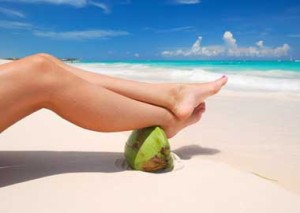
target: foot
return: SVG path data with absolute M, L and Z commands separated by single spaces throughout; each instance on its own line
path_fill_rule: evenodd
M 195 108 L 194 109 L 192 113 L 188 118 L 184 120 L 176 118 L 175 119 L 173 122 L 169 122 L 167 126 L 164 126 L 162 127 L 165 131 L 168 138 L 170 138 L 176 135 L 180 130 L 197 122 L 201 119 L 202 115 L 205 111 L 206 105 L 205 107 L 205 103 L 201 103 Z
M 225 75 L 219 79 L 215 81 L 207 83 L 188 84 L 184 84 L 177 87 L 174 94 L 174 98 L 175 102 L 170 109 L 177 117 L 179 119 L 185 120 L 186 119 L 191 116 L 194 111 L 195 108 L 207 98 L 210 96 L 214 95 L 219 92 L 222 87 L 227 83 L 228 79 Z

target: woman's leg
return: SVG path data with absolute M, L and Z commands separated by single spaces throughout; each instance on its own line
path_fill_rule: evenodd
M 134 100 L 93 84 L 67 71 L 41 56 L 37 55 L 28 57 L 21 60 L 0 66 L 0 132 L 24 117 L 42 108 L 47 108 L 55 112 L 62 117 L 77 125 L 87 129 L 107 132 L 129 130 L 141 128 L 149 126 L 158 125 L 165 129 L 168 137 L 172 137 L 181 129 L 199 120 L 202 114 L 205 109 L 203 105 L 195 109 L 193 114 L 188 119 L 180 120 L 175 117 L 166 109 Z
M 40 54 L 41 57 L 44 57 L 52 61 L 63 68 L 84 79 L 90 82 L 130 98 L 140 101 L 169 109 L 172 112 L 179 118 L 184 119 L 190 116 L 194 109 L 208 97 L 217 93 L 227 82 L 227 78 L 223 77 L 213 82 L 208 83 L 188 84 L 158 84 L 139 82 L 116 78 L 100 74 L 89 72 L 66 64 L 52 56 L 47 54 Z

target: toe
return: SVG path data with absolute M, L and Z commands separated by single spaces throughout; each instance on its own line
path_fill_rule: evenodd
M 219 79 L 213 82 L 211 82 L 210 93 L 212 95 L 217 94 L 226 83 L 227 83 L 228 79 L 226 76 L 224 76 Z
M 225 76 L 223 76 L 217 80 L 216 81 L 216 82 L 220 88 L 224 86 L 227 82 L 228 81 L 228 77 L 224 75 Z

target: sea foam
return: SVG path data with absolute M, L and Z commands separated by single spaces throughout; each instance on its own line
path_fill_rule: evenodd
M 226 89 L 243 90 L 270 91 L 300 93 L 300 72 L 276 69 L 272 70 L 260 70 L 256 69 L 238 70 L 230 71 L 210 68 L 192 67 L 171 67 L 155 66 L 144 64 L 116 63 L 77 63 L 75 66 L 86 70 L 107 75 L 128 79 L 150 82 L 175 82 L 188 83 L 207 82 L 215 80 L 223 75 L 227 75 L 229 79 Z

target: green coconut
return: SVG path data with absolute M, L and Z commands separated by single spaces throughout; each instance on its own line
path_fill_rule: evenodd
M 153 126 L 155 127 L 151 127 L 135 130 L 132 132 L 125 146 L 125 157 L 130 167 L 135 170 L 139 170 L 147 172 L 156 172 L 167 169 L 168 170 L 173 170 L 173 160 L 171 156 L 170 146 L 164 130 L 157 126 Z

